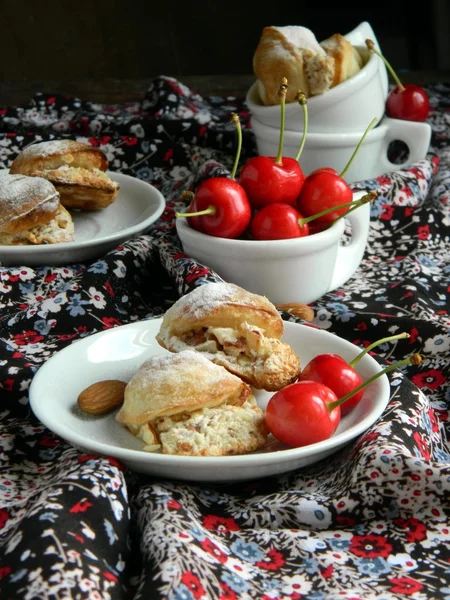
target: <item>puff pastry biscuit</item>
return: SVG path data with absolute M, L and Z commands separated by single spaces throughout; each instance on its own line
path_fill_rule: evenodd
M 115 419 L 144 442 L 146 451 L 161 451 L 166 454 L 198 456 L 214 456 L 240 454 L 256 450 L 265 444 L 267 437 L 267 428 L 262 410 L 258 407 L 249 385 L 223 368 L 211 362 L 201 354 L 190 349 L 176 354 L 156 355 L 145 361 L 126 386 L 123 404 Z
M 182 297 L 170 307 L 165 314 L 159 331 L 156 338 L 160 345 L 174 353 L 189 349 L 203 353 L 208 359 L 225 368 L 256 388 L 275 391 L 296 380 L 300 372 L 300 360 L 289 345 L 280 341 L 284 330 L 283 320 L 275 307 L 266 297 L 255 294 L 231 283 L 221 282 L 203 285 Z
M 345 37 L 338 33 L 325 40 L 320 44 L 324 49 L 328 56 L 332 58 L 334 62 L 334 73 L 330 88 L 333 87 L 345 81 L 360 71 L 364 65 L 363 58 L 357 50 Z
M 105 172 L 108 167 L 108 160 L 103 151 L 88 144 L 67 139 L 42 142 L 30 145 L 21 152 L 13 162 L 10 168 L 10 173 L 14 174 L 18 173 L 45 178 L 52 183 L 59 192 L 62 205 L 70 209 L 97 210 L 105 208 L 115 200 L 119 191 L 119 184 L 108 176 Z
M 0 245 L 29 245 L 50 244 L 73 241 L 74 226 L 71 216 L 67 210 L 61 206 L 59 193 L 50 182 L 42 178 L 21 175 L 3 174 L 0 178 Z
M 355 74 L 363 67 L 364 61 L 359 53 L 344 36 L 337 33 L 319 44 L 314 35 L 309 29 L 301 26 L 287 26 L 279 27 L 272 26 L 263 28 L 260 40 L 253 56 L 253 69 L 257 79 L 258 90 L 262 103 L 266 105 L 275 105 L 280 103 L 278 92 L 282 78 L 286 77 L 288 81 L 288 89 L 285 102 L 294 102 L 298 91 L 302 91 L 307 98 L 322 94 Z

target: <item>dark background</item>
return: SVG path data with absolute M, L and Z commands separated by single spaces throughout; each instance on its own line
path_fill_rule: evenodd
M 70 93 L 78 87 L 88 94 L 90 89 L 97 94 L 114 90 L 123 94 L 137 92 L 130 88 L 137 85 L 144 86 L 153 76 L 166 75 L 203 87 L 202 92 L 215 93 L 218 82 L 225 81 L 229 87 L 235 80 L 236 88 L 252 74 L 252 58 L 263 27 L 267 25 L 302 25 L 310 28 L 320 42 L 334 33 L 347 33 L 362 21 L 370 21 L 385 55 L 401 77 L 404 72 L 433 73 L 434 78 L 447 78 L 450 67 L 449 21 L 450 3 L 445 0 L 424 1 L 415 8 L 408 2 L 312 2 L 282 0 L 216 2 L 212 0 L 194 3 L 187 1 L 139 2 L 115 0 L 41 2 L 0 0 L 1 17 L 0 22 L 0 103 L 4 105 L 13 91 L 27 93 L 35 88 L 50 87 Z

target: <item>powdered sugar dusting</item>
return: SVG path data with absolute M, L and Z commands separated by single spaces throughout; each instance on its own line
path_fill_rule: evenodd
M 321 47 L 314 34 L 310 29 L 302 26 L 283 26 L 279 27 L 275 26 L 273 28 L 281 33 L 292 44 L 302 50 L 311 50 L 314 54 L 325 55 L 325 50 Z
M 52 202 L 52 210 L 56 211 L 59 204 L 59 194 L 51 183 L 42 178 L 25 176 L 25 175 L 4 173 L 0 175 L 0 206 L 3 208 L 0 211 L 0 227 L 14 219 L 24 216 L 39 205 L 48 202 Z
M 225 378 L 233 378 L 240 382 L 239 378 L 227 372 L 224 368 L 213 363 L 202 354 L 193 350 L 185 350 L 176 354 L 162 355 L 155 355 L 143 363 L 137 372 L 129 382 L 140 389 L 148 389 L 149 385 L 157 387 L 162 384 L 166 385 L 169 380 L 173 381 L 178 389 L 183 389 L 184 383 L 190 380 L 197 375 L 201 370 L 202 374 L 202 381 L 206 388 L 209 386 L 213 386 Z
M 81 149 L 84 147 L 91 149 L 90 145 L 79 143 L 69 139 L 65 139 L 61 140 L 53 140 L 35 143 L 28 146 L 21 152 L 21 156 L 26 157 L 47 157 L 56 154 L 62 154 Z
M 275 40 L 271 46 L 271 53 L 282 61 L 290 61 L 292 57 L 292 52 L 290 49 L 286 48 L 280 40 Z
M 119 183 L 109 178 L 107 174 L 100 170 L 95 168 L 91 170 L 81 167 L 72 167 L 65 165 L 56 169 L 44 170 L 43 171 L 37 170 L 34 175 L 43 177 L 47 179 L 57 186 L 60 184 L 70 184 L 86 186 L 102 187 L 113 191 L 119 188 Z
M 184 313 L 189 315 L 196 319 L 201 319 L 216 307 L 228 302 L 236 301 L 240 304 L 253 307 L 260 306 L 262 297 L 247 292 L 236 285 L 226 282 L 216 282 L 202 285 L 179 299 L 169 310 L 178 314 Z

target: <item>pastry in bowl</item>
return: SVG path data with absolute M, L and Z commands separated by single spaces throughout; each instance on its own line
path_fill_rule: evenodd
M 59 192 L 62 205 L 70 209 L 95 210 L 106 208 L 115 200 L 119 191 L 119 184 L 110 178 L 106 172 L 108 165 L 108 160 L 103 151 L 88 144 L 68 139 L 41 142 L 28 146 L 16 157 L 10 168 L 10 173 L 42 177 L 51 182 Z
M 284 325 L 281 316 L 274 305 L 265 297 L 250 292 L 234 284 L 223 282 L 202 285 L 179 299 L 167 310 L 156 338 L 159 344 L 172 352 L 178 352 L 189 349 L 199 352 L 215 363 L 222 366 L 255 388 L 275 391 L 296 380 L 300 372 L 300 360 L 289 345 L 281 341 Z
M 256 450 L 266 444 L 267 432 L 263 411 L 258 407 L 250 386 L 224 368 L 213 363 L 201 354 L 189 349 L 175 354 L 156 355 L 144 362 L 126 386 L 123 404 L 115 419 L 144 442 L 144 451 L 161 451 L 165 454 L 195 456 L 217 456 L 241 454 Z
M 74 225 L 70 214 L 60 203 L 59 193 L 51 183 L 43 178 L 21 175 L 1 174 L 0 179 L 0 245 L 29 245 L 52 244 L 73 241 Z
M 302 91 L 307 98 L 322 94 L 358 73 L 365 63 L 356 48 L 343 36 L 338 33 L 319 43 L 311 30 L 302 26 L 270 26 L 263 28 L 260 40 L 253 56 L 253 69 L 256 76 L 259 95 L 264 105 L 276 105 L 280 103 L 279 89 L 282 78 L 286 76 L 289 85 L 285 102 L 294 102 L 298 91 Z

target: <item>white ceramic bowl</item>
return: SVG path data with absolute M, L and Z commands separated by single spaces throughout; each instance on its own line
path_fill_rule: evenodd
M 370 219 L 370 205 L 366 204 L 351 212 L 348 219 L 352 229 L 351 243 L 344 245 L 340 243 L 346 225 L 342 218 L 325 231 L 301 238 L 265 241 L 224 239 L 207 235 L 192 229 L 185 218 L 177 218 L 176 223 L 177 230 L 184 252 L 204 265 L 212 269 L 225 280 L 239 285 L 250 291 L 267 296 L 274 304 L 294 302 L 310 303 L 343 284 L 353 275 L 361 261 L 367 241 Z M 354 199 L 361 197 L 363 192 L 354 193 Z
M 406 167 L 417 161 L 425 158 L 428 151 L 431 137 L 431 128 L 429 124 L 402 120 L 385 117 L 377 127 L 369 131 L 344 178 L 348 183 L 375 178 L 382 174 Z M 332 167 L 341 173 L 352 155 L 370 121 L 360 132 L 337 133 L 313 133 L 307 132 L 305 144 L 299 162 L 306 176 L 318 167 Z M 279 129 L 266 125 L 252 116 L 251 125 L 255 137 L 258 154 L 265 156 L 277 156 L 279 141 Z M 285 130 L 284 136 L 283 155 L 287 157 L 295 157 L 302 139 L 302 132 Z M 389 144 L 395 141 L 402 141 L 409 148 L 409 153 L 402 162 L 393 164 L 388 157 Z
M 370 38 L 378 49 L 380 49 L 374 33 L 369 23 L 365 22 L 345 36 L 358 50 L 366 61 L 364 67 L 352 77 L 321 95 L 311 97 L 307 100 L 308 118 L 308 132 L 317 133 L 347 133 L 364 131 L 374 117 L 379 123 L 385 112 L 385 104 L 388 92 L 387 72 L 383 61 L 375 53 L 370 53 L 365 45 L 365 39 Z M 258 91 L 258 85 L 256 81 L 247 92 L 246 101 L 251 115 L 261 123 L 279 130 L 281 115 L 280 105 L 266 106 L 262 104 Z M 285 109 L 285 129 L 292 131 L 302 131 L 304 127 L 303 111 L 298 102 L 287 103 Z

